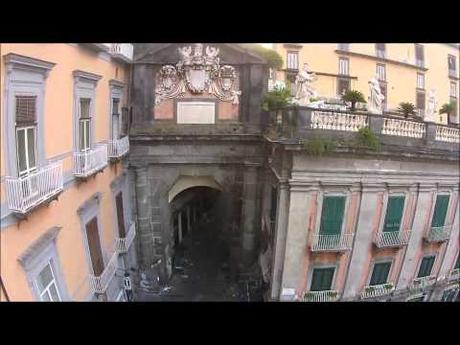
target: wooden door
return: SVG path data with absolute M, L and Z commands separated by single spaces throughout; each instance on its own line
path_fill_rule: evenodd
M 126 236 L 125 225 L 124 218 L 123 201 L 122 196 L 122 192 L 121 192 L 116 195 L 116 200 L 117 216 L 118 222 L 119 238 L 125 238 Z
M 104 267 L 102 252 L 98 230 L 97 217 L 92 218 L 86 225 L 86 231 L 88 243 L 89 250 L 92 264 L 93 271 L 95 276 L 99 276 L 103 273 Z

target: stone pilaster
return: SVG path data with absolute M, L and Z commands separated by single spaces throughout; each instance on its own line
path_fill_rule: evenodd
M 242 217 L 243 232 L 242 243 L 243 251 L 251 256 L 253 254 L 255 247 L 255 240 L 256 234 L 255 224 L 257 191 L 257 171 L 256 167 L 248 167 L 244 172 L 243 200 Z

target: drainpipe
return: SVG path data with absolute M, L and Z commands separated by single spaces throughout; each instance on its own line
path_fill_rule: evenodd
M 3 292 L 6 298 L 6 301 L 9 302 L 10 300 L 8 295 L 4 284 L 3 281 L 2 277 L 0 275 L 0 285 L 1 289 Z

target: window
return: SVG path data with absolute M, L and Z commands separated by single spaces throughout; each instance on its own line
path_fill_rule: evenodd
M 457 257 L 456 263 L 454 267 L 454 269 L 459 269 L 460 267 L 460 253 Z
M 39 293 L 40 299 L 43 301 L 61 301 L 61 299 L 56 282 L 55 274 L 53 270 L 52 260 L 51 259 L 44 268 L 38 275 L 36 281 L 35 280 Z
M 450 102 L 454 104 L 454 109 L 452 113 L 451 112 L 450 117 L 454 118 L 454 120 L 457 116 L 457 107 L 458 109 L 457 102 L 457 98 L 455 97 L 450 97 Z M 451 121 L 450 119 L 449 117 L 449 121 Z
M 450 97 L 456 98 L 457 96 L 457 86 L 456 82 L 451 82 L 450 85 Z
M 385 58 L 386 54 L 386 48 L 385 44 L 379 43 L 377 43 L 376 46 L 376 54 L 378 57 Z
M 93 272 L 95 276 L 99 276 L 103 273 L 104 269 L 104 264 L 102 252 L 99 235 L 98 228 L 97 217 L 93 217 L 85 226 L 88 246 Z
M 120 119 L 119 110 L 119 101 L 121 101 L 117 98 L 112 98 L 112 139 L 117 140 L 115 139 L 119 139 L 120 135 L 120 122 L 119 117 Z
M 382 94 L 384 97 L 382 103 L 382 109 L 385 110 L 387 109 L 387 86 L 386 82 L 380 82 L 379 84 Z
M 17 162 L 19 176 L 24 176 L 36 169 L 36 96 L 16 96 L 16 140 Z
M 423 258 L 421 263 L 417 277 L 417 278 L 426 277 L 430 275 L 432 270 L 433 265 L 435 260 L 435 256 L 433 255 L 431 256 L 427 256 Z
M 337 91 L 338 96 L 344 95 L 343 94 L 343 93 L 351 89 L 350 83 L 350 79 L 346 78 L 338 78 L 337 81 L 338 88 Z
M 318 291 L 331 290 L 334 273 L 335 269 L 334 267 L 329 267 L 331 268 L 315 268 L 313 271 L 312 276 L 312 280 L 310 288 L 310 291 Z
M 424 46 L 419 44 L 415 44 L 415 53 L 416 65 L 420 67 L 423 67 L 424 65 Z
M 417 91 L 416 96 L 416 107 L 418 111 L 419 116 L 422 116 L 425 110 L 425 92 L 421 91 Z
M 121 114 L 121 131 L 123 136 L 128 135 L 130 120 L 129 115 L 129 109 L 126 107 L 122 107 Z
M 422 73 L 417 73 L 417 84 L 416 84 L 418 89 L 425 89 L 425 75 Z
M 371 278 L 369 285 L 371 286 L 374 285 L 378 285 L 387 283 L 387 281 L 389 273 L 391 266 L 391 262 L 383 262 L 381 263 L 375 263 L 374 266 Z
M 287 51 L 287 69 L 291 69 L 298 70 L 299 66 L 298 57 L 298 52 Z
M 119 238 L 125 238 L 126 236 L 125 225 L 124 216 L 123 205 L 123 201 L 122 192 L 119 192 L 116 196 L 117 219 L 118 221 Z
M 349 44 L 347 43 L 342 43 L 338 44 L 338 49 L 341 50 L 348 51 L 349 49 Z
M 80 109 L 79 132 L 79 141 L 80 151 L 85 151 L 89 150 L 91 145 L 90 140 L 90 122 L 91 120 L 90 115 L 90 111 L 91 99 L 87 98 L 80 98 Z
M 450 197 L 449 195 L 438 195 L 436 200 L 435 209 L 433 214 L 431 227 L 440 227 L 444 226 L 446 215 Z
M 376 67 L 376 73 L 378 77 L 379 80 L 384 81 L 386 80 L 386 70 L 385 65 L 381 64 L 377 64 Z
M 388 203 L 384 223 L 383 232 L 397 232 L 400 230 L 401 220 L 403 212 L 405 197 L 403 196 L 392 196 L 388 198 Z
M 452 55 L 448 55 L 448 67 L 449 75 L 451 76 L 458 77 L 456 70 L 456 57 Z
M 347 58 L 339 58 L 339 74 L 342 75 L 349 75 L 349 59 Z
M 459 289 L 447 289 L 443 291 L 442 301 L 445 302 L 450 302 L 455 301 L 457 294 L 458 296 Z
M 342 224 L 344 212 L 345 204 L 345 197 L 332 197 L 324 197 L 323 201 L 321 217 L 321 221 L 319 233 L 322 235 L 336 235 L 341 233 Z

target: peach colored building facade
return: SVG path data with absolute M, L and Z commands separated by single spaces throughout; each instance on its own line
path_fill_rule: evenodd
M 127 130 L 130 61 L 132 57 L 132 45 L 113 44 L 1 44 L 1 138 L 1 248 L 1 277 L 11 301 L 59 300 L 82 301 L 95 299 L 116 300 L 121 298 L 120 272 L 134 259 L 133 246 L 128 248 L 135 229 L 131 214 L 126 168 L 123 158 L 129 149 Z

